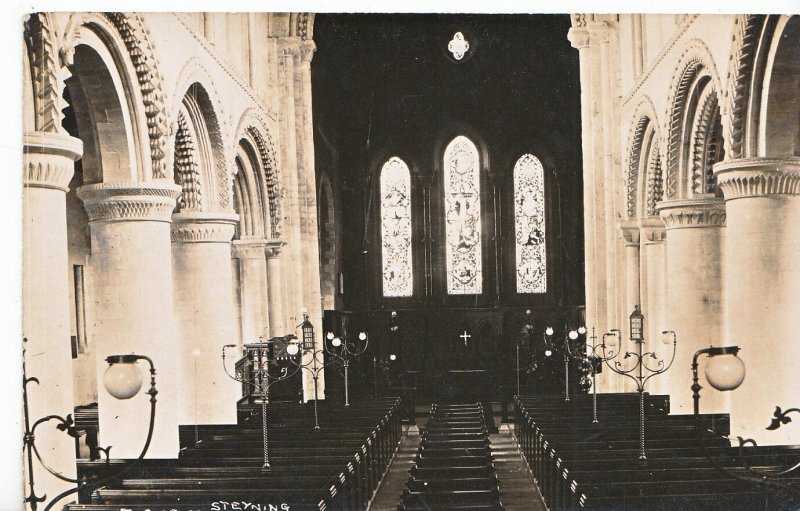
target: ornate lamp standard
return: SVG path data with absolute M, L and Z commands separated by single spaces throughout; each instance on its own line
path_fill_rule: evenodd
M 589 338 L 593 342 L 589 345 L 587 342 L 587 350 L 590 352 L 588 357 L 591 374 L 592 400 L 592 424 L 598 424 L 597 409 L 597 404 L 596 365 L 597 362 L 601 363 L 607 360 L 607 357 L 611 357 L 615 356 L 614 350 L 610 349 L 606 352 L 606 337 L 614 337 L 619 334 L 619 330 L 614 329 L 609 333 L 603 335 L 601 344 L 596 343 L 597 337 L 595 331 L 595 327 L 592 327 L 592 334 Z M 598 352 L 598 349 L 602 349 L 604 355 L 601 356 Z
M 32 510 L 36 511 L 38 503 L 43 502 L 47 499 L 46 495 L 36 496 L 33 463 L 34 455 L 41 466 L 52 475 L 65 482 L 78 484 L 77 486 L 61 493 L 52 499 L 46 506 L 44 511 L 49 511 L 57 502 L 70 495 L 91 487 L 98 487 L 129 472 L 142 460 L 149 448 L 154 430 L 157 394 L 154 364 L 148 356 L 131 354 L 109 356 L 105 359 L 109 365 L 104 374 L 103 383 L 108 392 L 117 399 L 123 400 L 133 398 L 142 387 L 142 376 L 138 361 L 143 360 L 150 364 L 150 388 L 146 393 L 150 398 L 150 413 L 148 434 L 144 445 L 138 457 L 113 474 L 104 477 L 92 476 L 77 478 L 66 477 L 50 468 L 37 448 L 35 441 L 35 432 L 37 427 L 50 421 L 56 421 L 56 428 L 77 439 L 80 435 L 74 425 L 72 414 L 68 414 L 65 418 L 58 415 L 48 415 L 37 420 L 31 424 L 28 400 L 28 383 L 40 383 L 36 377 L 28 377 L 25 368 L 24 349 L 23 352 L 23 400 L 24 426 L 23 447 L 27 460 L 29 494 L 25 497 L 24 502 L 29 503 Z M 110 462 L 109 455 L 111 446 L 98 449 L 104 453 L 106 465 Z
M 274 351 L 274 344 L 273 340 L 264 341 L 263 337 L 259 337 L 259 342 L 255 344 L 250 344 L 246 347 L 253 349 L 253 359 L 254 369 L 252 381 L 248 374 L 241 373 L 231 374 L 225 364 L 226 356 L 225 349 L 238 348 L 235 344 L 224 345 L 222 349 L 222 362 L 225 373 L 231 378 L 239 382 L 252 386 L 255 391 L 260 394 L 262 422 L 263 458 L 262 471 L 270 470 L 268 432 L 267 405 L 269 401 L 269 388 L 276 383 L 286 380 L 298 373 L 297 368 L 290 373 L 288 367 L 283 367 L 278 375 L 270 375 L 269 368 L 274 362 L 271 358 Z
M 331 347 L 329 348 L 327 344 L 325 346 L 325 351 L 341 363 L 344 370 L 345 398 L 345 406 L 349 408 L 349 381 L 348 372 L 351 361 L 356 358 L 364 354 L 368 347 L 369 341 L 367 334 L 363 331 L 359 332 L 358 339 L 363 345 L 359 347 L 357 343 L 352 342 L 348 342 L 348 337 L 346 329 L 345 329 L 341 338 L 337 336 L 332 332 L 327 332 L 326 337 Z
M 293 339 L 287 346 L 286 351 L 291 356 L 290 360 L 297 368 L 297 370 L 306 370 L 311 374 L 314 386 L 314 407 L 315 429 L 320 429 L 318 417 L 318 380 L 320 375 L 326 366 L 324 359 L 324 352 L 317 348 L 314 337 L 313 326 L 309 320 L 308 313 L 304 310 L 302 313 L 304 319 L 300 326 L 302 333 L 302 342 Z M 299 360 L 295 361 L 295 356 L 302 351 L 303 356 Z
M 666 366 L 663 360 L 658 358 L 654 351 L 643 352 L 643 346 L 644 342 L 643 327 L 644 318 L 637 304 L 629 317 L 630 325 L 630 340 L 636 344 L 637 352 L 626 351 L 622 360 L 635 359 L 635 363 L 627 368 L 616 358 L 622 350 L 618 350 L 616 354 L 606 352 L 606 346 L 613 350 L 617 348 L 617 335 L 613 335 L 608 342 L 604 341 L 602 345 L 604 353 L 603 358 L 610 369 L 616 373 L 631 379 L 636 383 L 640 399 L 640 444 L 639 459 L 641 463 L 646 464 L 647 460 L 645 450 L 645 438 L 644 391 L 646 383 L 653 377 L 666 372 L 671 366 L 675 357 L 677 340 L 674 332 L 665 330 L 663 341 L 666 346 L 670 344 L 667 334 L 672 334 L 672 357 Z M 652 367 L 647 365 L 646 359 L 656 360 L 656 366 Z M 611 330 L 618 334 L 619 330 Z
M 745 365 L 738 355 L 740 348 L 736 346 L 716 347 L 711 346 L 697 351 L 692 358 L 693 383 L 691 389 L 693 393 L 695 429 L 698 441 L 706 457 L 717 470 L 734 479 L 794 492 L 800 492 L 797 480 L 781 478 L 800 468 L 800 461 L 787 466 L 769 470 L 757 469 L 746 462 L 744 445 L 758 446 L 755 440 L 738 437 L 740 458 L 739 465 L 735 471 L 725 467 L 713 457 L 704 442 L 703 437 L 705 432 L 700 417 L 700 391 L 702 387 L 699 383 L 698 371 L 700 356 L 706 356 L 709 360 L 705 369 L 706 380 L 715 389 L 721 391 L 733 391 L 741 385 L 745 377 Z M 789 413 L 800 413 L 800 408 L 792 408 L 784 410 L 776 406 L 770 425 L 765 428 L 769 430 L 775 430 L 792 421 Z
M 545 356 L 550 357 L 552 354 L 553 350 L 559 351 L 562 355 L 565 367 L 565 402 L 570 402 L 569 387 L 569 365 L 570 359 L 581 360 L 585 360 L 587 354 L 580 352 L 573 352 L 574 346 L 574 342 L 578 339 L 580 335 L 585 335 L 587 331 L 583 325 L 576 329 L 572 329 L 567 332 L 565 327 L 566 334 L 560 346 L 556 347 L 552 338 L 555 330 L 551 327 L 547 327 L 545 331 L 545 347 L 546 345 Z

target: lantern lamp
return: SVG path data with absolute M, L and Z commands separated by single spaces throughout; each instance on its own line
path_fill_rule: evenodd
M 643 328 L 643 323 L 644 317 L 640 309 L 638 303 L 634 310 L 631 314 L 629 318 L 630 322 L 630 338 L 632 341 L 640 343 L 644 341 Z
M 309 320 L 308 314 L 304 311 L 303 317 L 304 319 L 301 325 L 302 331 L 302 344 L 304 350 L 313 350 L 315 346 L 314 337 L 313 326 Z

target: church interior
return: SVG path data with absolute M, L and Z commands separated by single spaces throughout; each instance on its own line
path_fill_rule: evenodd
M 800 355 L 796 324 L 800 312 L 800 16 L 790 15 L 680 14 L 383 14 L 34 12 L 23 27 L 22 321 L 22 490 L 25 509 L 78 511 L 467 510 L 788 510 L 800 508 L 800 403 L 794 362 Z

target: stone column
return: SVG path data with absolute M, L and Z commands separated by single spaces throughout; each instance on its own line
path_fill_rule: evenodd
M 66 192 L 74 170 L 74 161 L 80 158 L 83 150 L 81 140 L 66 135 L 40 132 L 24 133 L 23 181 L 23 334 L 28 340 L 24 347 L 27 376 L 38 378 L 39 384 L 32 383 L 27 387 L 31 423 L 52 413 L 63 416 L 73 413 L 73 381 L 70 342 L 68 246 L 66 212 Z M 74 442 L 67 435 L 53 427 L 55 422 L 37 427 L 35 444 L 50 467 L 68 477 L 76 477 Z M 38 495 L 54 496 L 74 485 L 58 480 L 45 471 L 38 462 L 34 461 L 34 478 Z M 18 357 L 21 339 L 8 339 L 9 355 L 14 361 Z M 17 271 L 13 261 L 10 270 Z
M 180 336 L 179 367 L 180 395 L 179 420 L 181 424 L 236 424 L 236 399 L 242 395 L 239 385 L 225 374 L 221 359 L 222 345 L 237 343 L 230 257 L 230 244 L 237 216 L 233 214 L 217 213 L 181 212 L 173 216 L 172 239 L 173 270 L 175 294 L 175 308 Z M 227 359 L 228 366 L 232 372 L 235 360 Z
M 625 293 L 623 314 L 622 318 L 615 327 L 620 329 L 622 342 L 627 343 L 629 336 L 628 316 L 634 309 L 635 305 L 641 305 L 640 284 L 640 227 L 637 221 L 626 221 L 619 224 L 625 244 Z M 615 392 L 634 391 L 632 382 L 629 378 L 616 375 L 609 370 L 609 376 L 611 383 L 611 391 Z M 623 343 L 623 349 L 629 345 Z
M 292 329 L 287 329 L 283 310 L 283 293 L 281 259 L 279 257 L 281 249 L 287 244 L 281 240 L 267 240 L 265 246 L 265 253 L 267 268 L 269 315 L 269 323 L 271 336 L 281 336 L 291 333 Z
M 158 401 L 153 438 L 147 456 L 155 458 L 177 457 L 179 448 L 178 437 L 178 344 L 173 307 L 172 257 L 170 247 L 170 220 L 180 188 L 171 182 L 152 181 L 144 183 L 103 183 L 84 186 L 77 191 L 89 216 L 92 253 L 91 269 L 93 277 L 95 304 L 95 321 L 90 327 L 90 336 L 96 347 L 98 381 L 102 382 L 107 366 L 105 358 L 110 355 L 134 353 L 151 357 L 157 371 Z M 112 456 L 120 458 L 138 457 L 147 436 L 150 404 L 146 395 L 149 379 L 146 365 L 141 363 L 144 383 L 142 393 L 126 401 L 115 400 L 102 385 L 98 385 L 100 445 L 113 445 Z
M 593 117 L 593 96 L 591 86 L 593 74 L 589 32 L 585 25 L 570 28 L 568 37 L 573 47 L 579 50 L 581 94 L 582 142 L 583 163 L 584 203 L 585 271 L 586 315 L 586 322 L 588 326 L 595 325 L 601 333 L 608 326 L 603 324 L 606 318 L 605 311 L 598 302 L 601 291 L 597 281 L 601 268 L 598 267 L 596 245 L 597 217 L 595 213 L 595 179 L 594 142 L 592 121 Z
M 642 219 L 641 228 L 641 233 L 645 238 L 643 250 L 644 267 L 643 284 L 640 289 L 643 301 L 642 306 L 642 311 L 645 317 L 645 351 L 655 351 L 661 360 L 673 353 L 670 346 L 667 351 L 661 342 L 662 336 L 661 332 L 666 329 L 665 318 L 665 312 L 668 305 L 666 299 L 666 231 L 663 222 L 659 217 Z M 672 376 L 667 374 L 651 379 L 645 390 L 653 394 L 665 392 L 666 380 Z M 629 341 L 629 316 L 633 309 L 625 311 L 623 330 L 625 334 L 625 344 L 632 352 L 634 348 Z M 668 357 L 665 362 L 669 361 Z
M 776 406 L 786 409 L 798 405 L 796 360 L 800 359 L 800 343 L 798 339 L 798 320 L 800 316 L 800 226 L 800 157 L 783 158 L 755 158 L 725 161 L 714 166 L 715 173 L 726 202 L 726 231 L 723 272 L 725 315 L 725 333 L 717 344 L 741 346 L 740 355 L 746 366 L 746 377 L 741 387 L 731 393 L 731 434 L 754 438 L 760 444 L 794 444 L 800 442 L 800 429 L 792 423 L 775 431 L 765 430 Z M 701 408 L 708 394 L 715 391 L 707 388 L 702 392 Z
M 233 256 L 239 260 L 239 275 L 241 303 L 242 333 L 242 339 L 244 343 L 257 342 L 260 336 L 267 338 L 271 335 L 268 322 L 269 318 L 267 294 L 267 274 L 265 252 L 265 239 L 245 239 L 233 240 Z
M 666 247 L 669 275 L 665 328 L 676 332 L 678 340 L 674 365 L 663 377 L 666 383 L 665 392 L 670 394 L 671 413 L 686 414 L 693 413 L 691 365 L 693 355 L 699 349 L 713 345 L 720 345 L 722 330 L 722 294 L 721 253 L 723 229 L 725 222 L 725 206 L 722 200 L 711 197 L 662 202 L 657 208 L 665 224 L 668 240 Z M 707 391 L 703 401 L 703 412 L 729 412 L 729 406 L 723 393 Z M 655 332 L 650 332 L 650 338 L 655 340 Z M 670 347 L 659 347 L 659 351 L 664 351 Z

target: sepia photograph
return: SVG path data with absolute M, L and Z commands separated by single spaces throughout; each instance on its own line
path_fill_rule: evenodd
M 800 14 L 799 5 L 680 6 L 695 13 L 647 12 L 635 4 L 538 6 L 410 5 L 351 7 L 209 3 L 118 7 L 107 1 L 90 7 L 25 5 L 8 25 L 10 98 L 20 107 L 5 114 L 10 146 L 1 148 L 9 169 L 6 276 L 6 394 L 15 396 L 7 410 L 3 511 L 728 511 L 800 510 Z

